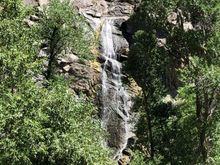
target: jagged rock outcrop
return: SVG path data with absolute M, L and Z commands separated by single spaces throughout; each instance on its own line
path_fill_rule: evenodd
M 64 74 L 66 78 L 68 78 L 70 81 L 70 88 L 77 94 L 78 94 L 82 93 L 87 95 L 88 96 L 94 96 L 100 83 L 100 72 L 96 70 L 96 69 L 92 67 L 87 63 L 81 63 L 78 57 L 72 54 L 68 54 L 63 58 L 58 61 L 60 68 L 59 72 Z

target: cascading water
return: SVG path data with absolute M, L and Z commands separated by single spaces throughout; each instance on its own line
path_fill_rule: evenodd
M 128 139 L 132 136 L 132 125 L 130 122 L 130 116 L 129 112 L 132 106 L 132 102 L 130 97 L 128 93 L 123 85 L 121 77 L 122 77 L 122 64 L 117 60 L 118 58 L 116 52 L 114 48 L 114 44 L 112 32 L 112 26 L 113 20 L 109 19 L 106 19 L 103 26 L 101 35 L 102 47 L 103 48 L 101 57 L 104 62 L 102 66 L 102 106 L 103 104 L 102 113 L 102 126 L 106 129 L 109 134 L 109 138 L 107 140 L 107 146 L 113 147 L 117 149 L 117 152 L 115 158 L 120 159 L 122 155 L 122 152 L 127 146 Z

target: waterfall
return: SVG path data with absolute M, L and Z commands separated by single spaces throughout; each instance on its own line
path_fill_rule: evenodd
M 109 138 L 107 140 L 107 145 L 111 147 L 116 148 L 116 153 L 115 158 L 120 159 L 122 155 L 122 152 L 127 146 L 128 139 L 132 136 L 132 127 L 130 123 L 130 116 L 129 112 L 132 106 L 131 98 L 123 85 L 122 78 L 122 64 L 116 59 L 118 59 L 115 48 L 113 38 L 112 29 L 112 25 L 114 20 L 106 19 L 103 25 L 101 34 L 102 52 L 101 58 L 103 59 L 102 72 L 102 104 L 102 127 L 107 130 L 109 134 Z

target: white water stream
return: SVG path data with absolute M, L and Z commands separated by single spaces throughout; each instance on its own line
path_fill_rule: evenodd
M 115 50 L 114 45 L 112 30 L 112 26 L 113 20 L 109 19 L 106 19 L 103 25 L 101 36 L 102 48 L 103 48 L 102 53 L 102 57 L 104 61 L 102 69 L 102 102 L 103 106 L 102 113 L 102 126 L 108 131 L 110 135 L 110 139 L 108 139 L 107 146 L 109 141 L 114 141 L 111 143 L 118 143 L 118 150 L 115 156 L 116 159 L 120 159 L 122 155 L 122 151 L 127 147 L 127 143 L 132 134 L 131 128 L 131 124 L 129 123 L 130 117 L 129 112 L 132 106 L 132 102 L 130 97 L 123 85 L 122 78 L 121 80 L 122 74 L 122 64 L 118 61 L 117 55 Z

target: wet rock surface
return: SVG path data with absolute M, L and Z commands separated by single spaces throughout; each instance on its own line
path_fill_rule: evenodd
M 135 136 L 134 131 L 134 127 L 133 112 L 131 111 L 133 104 L 133 98 L 135 94 L 130 90 L 128 85 L 123 82 L 123 72 L 121 60 L 122 54 L 126 54 L 128 51 L 129 44 L 123 37 L 120 27 L 125 20 L 120 17 L 115 17 L 113 18 L 109 17 L 105 19 L 104 24 L 102 28 L 101 37 L 101 53 L 100 60 L 102 63 L 102 78 L 101 76 L 102 84 L 101 96 L 102 112 L 102 120 L 103 126 L 107 131 L 109 133 L 109 137 L 107 139 L 107 145 L 115 150 L 115 159 L 121 164 L 125 165 L 129 163 L 131 159 L 126 155 L 122 153 L 126 148 L 131 146 L 129 139 L 133 138 Z
M 97 58 L 105 72 L 101 77 L 100 82 L 102 82 L 102 89 L 100 89 L 99 99 L 100 101 L 102 114 L 103 126 L 109 134 L 109 136 L 106 141 L 108 146 L 111 147 L 117 151 L 115 159 L 119 160 L 118 163 L 122 165 L 130 164 L 131 156 L 124 151 L 125 148 L 130 148 L 135 142 L 135 140 L 128 140 L 135 137 L 131 128 L 134 123 L 134 120 L 132 120 L 133 112 L 127 112 L 131 109 L 133 102 L 133 97 L 137 94 L 137 90 L 131 89 L 135 86 L 127 83 L 127 85 L 123 83 L 124 75 L 122 67 L 123 65 L 122 63 L 127 60 L 129 48 L 129 42 L 131 39 L 131 29 L 126 23 L 130 16 L 133 12 L 137 1 L 131 0 L 97 0 L 96 2 L 88 0 L 89 1 L 76 1 L 75 5 L 76 5 L 80 12 L 87 20 L 91 26 L 93 30 L 99 32 L 101 41 L 100 48 L 101 55 Z M 102 30 L 106 25 L 106 19 L 111 25 L 111 34 L 107 34 L 108 32 L 104 35 L 112 35 L 110 36 L 106 36 L 112 39 L 103 41 Z M 109 47 L 104 46 L 102 42 L 105 42 Z M 111 58 L 108 53 L 109 53 L 115 56 Z M 113 50 L 108 49 L 114 49 L 114 53 Z

